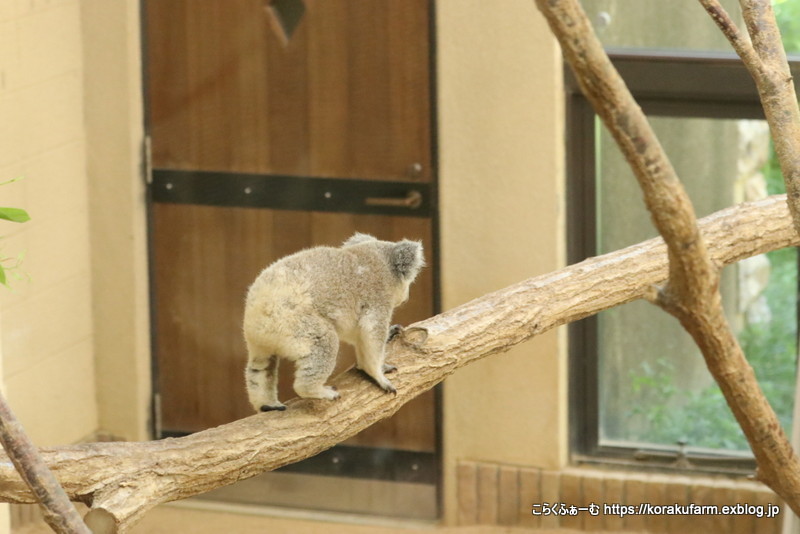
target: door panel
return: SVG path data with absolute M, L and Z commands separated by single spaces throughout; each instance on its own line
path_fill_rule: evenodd
M 432 243 L 430 220 L 422 218 L 394 217 L 155 203 L 152 211 L 154 231 L 152 237 L 155 270 L 156 340 L 161 398 L 161 426 L 168 433 L 191 432 L 226 423 L 253 413 L 246 399 L 243 374 L 246 352 L 241 331 L 245 295 L 248 287 L 263 268 L 280 257 L 311 246 L 340 244 L 358 230 L 385 240 L 416 239 Z M 430 452 L 435 450 L 434 394 L 429 391 L 405 406 L 392 418 L 378 423 L 350 440 L 348 444 L 386 447 Z M 433 280 L 431 268 L 425 268 L 411 288 L 409 301 L 395 312 L 394 323 L 408 324 L 433 315 Z M 293 366 L 287 361 L 280 367 L 280 398 L 284 400 L 297 396 L 292 389 Z M 353 365 L 355 355 L 349 345 L 342 345 L 334 376 Z
M 190 0 L 147 1 L 147 52 L 153 163 L 158 168 L 213 170 L 310 176 L 387 180 L 410 179 L 428 181 L 432 178 L 430 148 L 429 12 L 427 0 L 306 0 L 306 13 L 286 47 L 271 28 L 266 0 L 234 0 L 197 2 Z
M 357 230 L 386 240 L 419 239 L 425 243 L 427 266 L 412 287 L 409 302 L 395 312 L 394 323 L 408 324 L 436 313 L 435 189 L 430 81 L 431 0 L 304 0 L 305 13 L 287 44 L 275 32 L 269 0 L 144 0 L 147 129 L 151 139 L 151 250 L 158 434 L 173 435 L 197 431 L 252 414 L 244 388 L 245 347 L 241 330 L 245 293 L 259 272 L 276 259 L 314 245 L 339 245 Z M 437 514 L 436 394 L 430 391 L 343 444 L 313 458 L 214 493 L 212 499 L 335 510 L 431 519 Z M 292 398 L 293 365 L 283 362 L 279 387 L 281 400 Z M 353 350 L 343 344 L 335 374 L 353 365 Z M 337 494 L 319 493 L 334 480 Z

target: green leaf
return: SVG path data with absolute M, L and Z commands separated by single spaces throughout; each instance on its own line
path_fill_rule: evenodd
M 0 219 L 7 220 L 13 222 L 21 223 L 30 220 L 30 217 L 27 212 L 23 209 L 16 208 L 0 207 Z
M 4 182 L 0 182 L 0 186 L 5 185 L 16 182 L 23 179 L 22 175 L 18 177 L 6 181 Z
M 0 284 L 8 286 L 5 272 L 5 268 L 0 265 Z

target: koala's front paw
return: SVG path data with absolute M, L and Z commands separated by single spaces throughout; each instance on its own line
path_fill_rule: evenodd
M 392 370 L 396 370 L 396 367 L 387 364 L 382 365 L 383 372 L 378 371 L 370 373 L 362 369 L 358 369 L 368 377 L 382 389 L 387 392 L 396 393 L 396 389 L 389 380 L 385 377 L 383 373 L 386 372 L 387 365 Z
M 261 412 L 276 411 L 285 411 L 287 406 L 281 403 L 280 403 L 277 405 L 273 406 L 267 405 L 263 405 L 259 408 Z
M 383 372 L 385 373 L 389 373 L 397 371 L 397 367 L 396 366 L 384 363 L 383 366 Z

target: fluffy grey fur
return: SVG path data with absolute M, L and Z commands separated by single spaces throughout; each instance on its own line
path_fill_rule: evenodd
M 380 241 L 369 235 L 356 233 L 339 248 L 319 247 L 304 250 L 276 261 L 260 274 L 249 289 L 245 305 L 244 334 L 249 356 L 245 374 L 248 396 L 255 411 L 282 410 L 286 408 L 277 398 L 278 357 L 295 362 L 294 389 L 300 397 L 336 400 L 340 393 L 324 384 L 334 369 L 340 339 L 355 346 L 358 366 L 386 391 L 395 392 L 394 387 L 384 374 L 394 368 L 385 364 L 385 346 L 393 310 L 408 299 L 409 287 L 425 264 L 421 242 L 405 240 L 397 242 Z

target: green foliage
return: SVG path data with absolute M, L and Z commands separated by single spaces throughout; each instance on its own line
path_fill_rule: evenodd
M 0 220 L 4 220 L 16 223 L 22 223 L 31 219 L 26 211 L 20 208 L 0 207 Z M 7 273 L 12 270 L 17 268 L 21 262 L 22 258 L 21 255 L 16 258 L 12 258 L 0 256 L 0 284 L 8 286 L 8 278 Z M 17 178 L 1 183 L 0 185 L 5 185 L 20 180 Z
M 795 52 L 800 52 L 800 1 L 796 0 L 773 0 L 773 6 L 786 50 L 790 53 Z
M 24 209 L 5 207 L 0 207 L 0 219 L 9 221 L 14 222 L 21 223 L 30 220 L 28 213 Z
M 681 375 L 669 359 L 661 358 L 654 364 L 643 363 L 628 375 L 634 397 L 628 415 L 629 440 L 649 443 L 674 444 L 679 440 L 686 440 L 690 446 L 727 450 L 748 450 L 748 444 L 716 384 L 699 391 L 694 391 L 680 387 Z M 763 391 L 787 432 L 791 429 L 794 398 L 797 346 L 797 325 L 798 263 L 797 248 L 787 248 L 766 253 L 771 265 L 770 278 L 764 294 L 773 319 L 766 324 L 748 324 L 738 335 L 743 351 L 754 369 Z M 769 195 L 786 192 L 774 150 L 763 170 Z
M 630 372 L 628 379 L 633 394 L 626 425 L 629 441 L 673 445 L 679 440 L 686 440 L 690 446 L 726 450 L 748 450 L 748 444 L 716 384 L 698 391 L 680 387 L 683 376 L 670 359 L 661 358 L 652 363 L 644 362 Z M 762 389 L 787 432 L 791 427 L 794 398 L 797 350 L 797 327 L 798 263 L 797 248 L 770 251 L 767 255 L 771 265 L 770 281 L 764 293 L 773 319 L 767 323 L 747 325 L 738 335 L 742 348 L 755 371 Z M 790 54 L 800 54 L 800 0 L 773 0 L 773 5 L 785 47 Z M 770 158 L 763 170 L 769 195 L 785 193 L 785 189 L 777 158 L 771 148 Z
M 634 398 L 628 417 L 631 440 L 652 443 L 673 444 L 680 440 L 686 440 L 691 446 L 727 450 L 748 450 L 747 442 L 716 384 L 699 391 L 680 388 L 681 377 L 670 360 L 662 358 L 653 365 L 644 363 L 629 376 Z M 770 283 L 765 292 L 773 317 L 769 323 L 748 325 L 739 335 L 740 342 L 766 396 L 787 431 L 791 428 L 795 382 L 796 328 L 795 297 L 797 290 L 797 255 L 795 249 L 784 249 L 767 253 L 772 266 Z
M 747 449 L 747 443 L 738 425 L 731 414 L 718 387 L 714 386 L 697 392 L 686 390 L 675 385 L 680 381 L 676 376 L 676 371 L 671 361 L 661 358 L 654 366 L 644 365 L 637 371 L 632 371 L 630 377 L 633 384 L 634 400 L 628 418 L 628 428 L 633 430 L 628 439 L 636 442 L 670 444 L 683 440 L 693 447 L 733 450 Z

